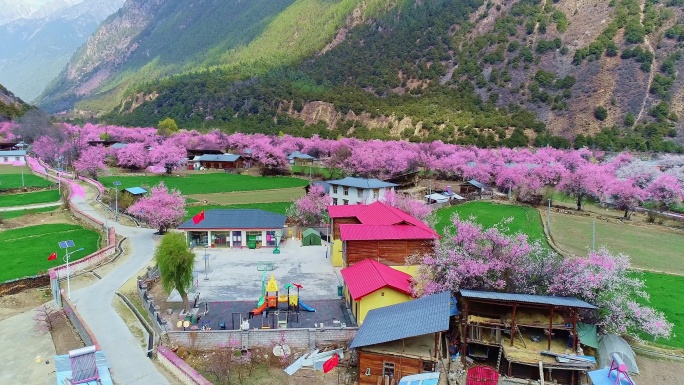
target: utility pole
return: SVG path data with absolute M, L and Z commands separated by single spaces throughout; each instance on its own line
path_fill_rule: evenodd
M 550 236 L 550 211 L 551 199 L 548 199 L 547 202 L 548 202 L 547 211 L 547 236 L 551 237 Z

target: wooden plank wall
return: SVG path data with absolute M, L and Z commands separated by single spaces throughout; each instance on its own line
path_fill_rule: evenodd
M 422 373 L 422 361 L 419 359 L 393 356 L 380 354 L 376 353 L 366 352 L 360 349 L 358 353 L 359 371 L 359 385 L 378 385 L 378 377 L 382 377 L 383 371 L 383 362 L 391 362 L 395 364 L 395 385 L 404 376 Z M 365 375 L 367 368 L 371 368 L 371 376 Z
M 347 265 L 350 266 L 363 260 L 369 258 L 391 266 L 401 266 L 405 265 L 406 257 L 415 254 L 422 254 L 431 252 L 433 249 L 433 240 L 384 240 L 382 241 L 347 241 L 346 252 L 346 257 Z
M 355 217 L 344 217 L 342 218 L 335 218 L 333 219 L 334 233 L 334 239 L 341 239 L 339 225 L 344 224 L 360 224 L 360 221 Z

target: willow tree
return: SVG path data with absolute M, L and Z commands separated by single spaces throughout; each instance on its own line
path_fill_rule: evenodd
M 155 253 L 155 258 L 160 271 L 162 285 L 164 290 L 168 295 L 174 288 L 178 291 L 183 301 L 184 307 L 186 311 L 190 310 L 187 292 L 192 286 L 192 276 L 194 264 L 195 254 L 189 250 L 184 234 L 171 232 L 164 235 Z

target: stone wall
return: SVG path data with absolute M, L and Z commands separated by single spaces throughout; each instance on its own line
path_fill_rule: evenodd
M 62 306 L 64 311 L 66 315 L 86 346 L 95 345 L 98 351 L 100 350 L 99 345 L 96 338 L 94 334 L 87 325 L 82 319 L 77 310 L 75 306 L 69 301 L 67 297 L 62 294 L 61 296 Z
M 211 383 L 169 349 L 163 346 L 159 346 L 157 350 L 157 358 L 160 364 L 166 368 L 177 378 L 184 384 L 189 385 L 211 385 Z
M 188 348 L 205 349 L 211 349 L 229 345 L 229 341 L 234 341 L 240 346 L 246 348 L 267 347 L 273 347 L 282 340 L 292 348 L 311 349 L 333 343 L 346 344 L 352 341 L 359 328 L 333 328 L 317 329 L 312 328 L 308 329 L 251 329 L 247 331 L 234 330 L 188 331 L 167 331 L 171 344 Z

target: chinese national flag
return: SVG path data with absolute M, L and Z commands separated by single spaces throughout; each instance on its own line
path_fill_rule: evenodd
M 53 252 L 48 258 L 47 260 L 55 260 L 57 257 L 56 252 Z
M 199 224 L 203 219 L 204 221 L 204 210 L 201 211 L 201 212 L 192 217 L 193 221 L 193 222 L 195 225 Z
M 339 357 L 337 353 L 335 353 L 331 358 L 324 362 L 323 367 L 324 374 L 329 372 L 338 365 L 339 361 Z

